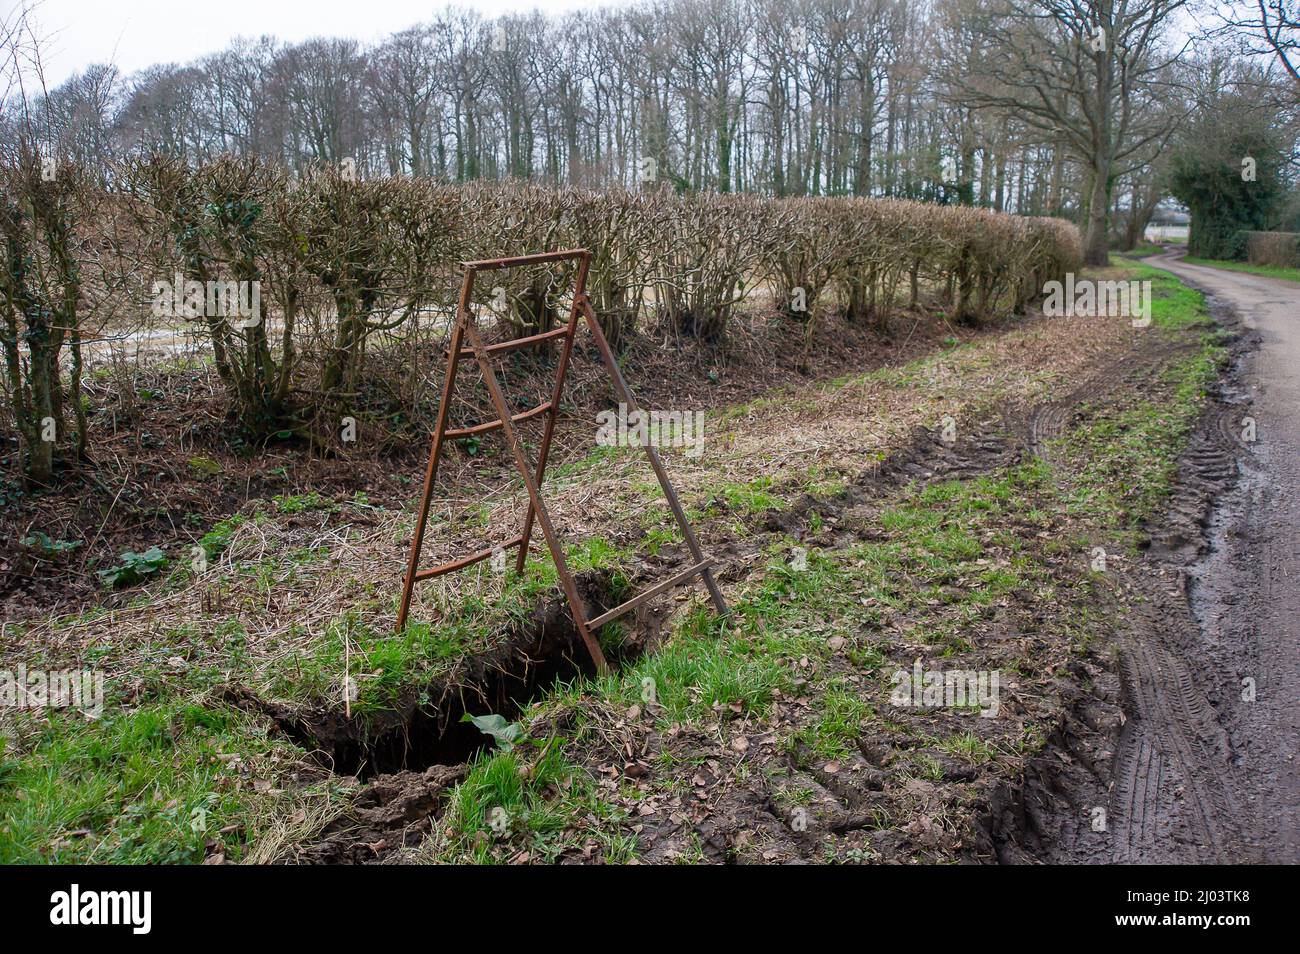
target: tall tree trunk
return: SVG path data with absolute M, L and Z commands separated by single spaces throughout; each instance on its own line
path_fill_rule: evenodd
M 1094 171 L 1088 199 L 1086 227 L 1084 242 L 1084 264 L 1093 267 L 1105 267 L 1109 265 L 1109 256 L 1110 168 L 1110 158 L 1099 153 L 1094 159 Z

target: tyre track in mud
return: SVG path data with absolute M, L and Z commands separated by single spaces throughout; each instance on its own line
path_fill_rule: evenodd
M 1230 423 L 1243 415 L 1243 404 L 1217 393 L 1196 424 L 1179 461 L 1179 472 L 1166 512 L 1149 528 L 1151 548 L 1128 572 L 1110 577 L 1100 596 L 1104 613 L 1116 623 L 1112 644 L 1118 655 L 1119 700 L 1084 691 L 1074 702 L 1047 748 L 1027 765 L 1023 787 L 1007 796 L 1013 806 L 993 824 L 1002 860 L 1065 863 L 1206 863 L 1250 859 L 1240 824 L 1243 781 L 1234 765 L 1235 751 L 1215 701 L 1221 701 L 1225 684 L 1222 666 L 1209 658 L 1189 595 L 1199 564 L 1211 548 L 1208 528 L 1218 499 L 1235 484 L 1242 446 Z M 1102 405 L 1120 394 L 1145 391 L 1156 373 L 1192 347 L 1149 340 L 1111 361 L 1059 399 L 1030 409 L 1023 417 L 1025 449 L 1046 461 L 1054 458 L 1051 442 L 1065 433 L 1087 405 Z M 1086 823 L 1089 816 L 1102 819 L 1099 828 Z M 1238 340 L 1236 368 L 1246 343 Z M 1220 313 L 1221 323 L 1232 327 L 1231 316 Z
M 1300 693 L 1295 626 L 1300 619 L 1300 418 L 1300 385 L 1294 372 L 1300 361 L 1300 285 L 1282 280 L 1187 264 L 1168 254 L 1149 260 L 1206 293 L 1213 310 L 1227 321 L 1239 321 L 1257 346 L 1242 356 L 1219 414 L 1206 422 L 1223 444 L 1234 448 L 1240 474 L 1231 487 L 1216 496 L 1201 522 L 1205 549 L 1194 559 L 1185 544 L 1169 561 L 1184 570 L 1186 598 L 1196 640 L 1187 647 L 1217 679 L 1206 691 L 1226 740 L 1236 786 L 1231 790 L 1241 840 L 1230 853 L 1230 860 L 1300 863 L 1300 718 L 1294 705 Z
M 1026 416 L 1026 425 L 1021 432 L 1029 453 L 1044 460 L 1051 460 L 1050 442 L 1063 434 L 1080 407 L 1095 396 L 1104 395 L 1116 386 L 1130 382 L 1148 370 L 1148 358 L 1140 352 L 1132 352 L 1113 361 L 1062 397 L 1033 407 Z
M 1122 687 L 1121 726 L 1109 739 L 1104 731 L 1078 731 L 1083 709 L 1106 702 L 1085 697 L 1066 718 L 1068 727 L 1026 771 L 1025 786 L 1012 797 L 1032 823 L 1010 832 L 1013 851 L 1002 851 L 1004 859 L 1083 863 L 1211 863 L 1296 861 L 1296 786 L 1295 643 L 1288 630 L 1299 616 L 1294 583 L 1300 558 L 1293 545 L 1300 518 L 1293 442 L 1286 440 L 1296 406 L 1294 384 L 1285 376 L 1300 358 L 1300 336 L 1278 318 L 1296 314 L 1300 290 L 1280 282 L 1218 281 L 1219 271 L 1176 266 L 1170 269 L 1208 293 L 1211 310 L 1221 325 L 1235 333 L 1232 367 L 1191 433 L 1165 513 L 1149 527 L 1149 551 L 1102 594 L 1107 614 L 1118 622 L 1114 638 Z M 1060 400 L 1031 411 L 1028 447 L 1050 459 L 1049 441 L 1067 428 L 1070 406 L 1106 397 L 1108 385 L 1153 373 L 1150 355 L 1121 358 Z M 1070 773 L 1064 786 L 1056 760 L 1073 763 L 1111 743 L 1115 749 L 1110 764 Z M 1104 810 L 1101 835 L 1077 823 L 1082 814 Z M 1259 682 L 1260 702 L 1248 702 L 1241 688 L 1246 677 Z M 1262 435 L 1253 441 L 1256 418 Z
M 1199 863 L 1241 860 L 1240 798 L 1242 781 L 1234 767 L 1234 750 L 1211 699 L 1219 694 L 1225 676 L 1204 652 L 1203 637 L 1189 600 L 1190 572 L 1208 549 L 1207 525 L 1215 501 L 1235 483 L 1237 449 L 1215 424 L 1225 406 L 1217 403 L 1202 419 L 1180 463 L 1180 479 L 1168 512 L 1153 533 L 1152 549 L 1134 583 L 1139 598 L 1131 622 L 1117 633 L 1129 717 L 1121 734 L 1112 799 L 1114 830 L 1113 859 L 1117 862 L 1193 861 Z
M 1197 863 L 1230 861 L 1229 850 L 1241 839 L 1235 823 L 1237 811 L 1232 793 L 1238 785 L 1218 738 L 1223 735 L 1188 667 L 1170 650 L 1162 637 L 1149 639 L 1150 631 L 1123 641 L 1122 672 L 1133 710 L 1120 739 L 1114 794 L 1114 861 L 1143 862 L 1189 860 Z M 1179 822 L 1175 806 L 1179 801 L 1191 808 L 1191 814 Z M 1183 798 L 1171 797 L 1180 789 L 1188 793 Z M 1186 833 L 1176 833 L 1180 823 Z

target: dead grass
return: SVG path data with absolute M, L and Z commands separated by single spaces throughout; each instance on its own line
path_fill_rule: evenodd
M 340 628 L 377 637 L 391 630 L 413 518 L 407 510 L 391 510 L 356 499 L 333 500 L 309 495 L 248 504 L 222 553 L 200 575 L 181 569 L 164 582 L 142 589 L 128 606 L 76 616 L 51 617 L 8 628 L 5 650 L 36 646 L 54 663 L 96 654 L 98 665 L 129 688 L 157 666 L 142 665 L 137 650 L 181 643 L 200 655 L 218 656 L 232 626 L 243 633 L 237 677 L 258 686 L 318 655 L 327 636 Z M 1100 353 L 1120 348 L 1133 333 L 1125 319 L 1077 320 L 1064 335 L 1060 322 L 1039 321 L 907 364 L 837 381 L 782 388 L 725 413 L 710 415 L 702 458 L 666 454 L 671 475 L 689 509 L 698 513 L 721 492 L 765 477 L 782 486 L 814 482 L 816 475 L 857 474 L 920 428 L 935 431 L 946 414 L 960 424 L 999 402 L 1024 403 L 1040 399 L 1054 384 L 1070 381 Z M 632 448 L 576 454 L 572 448 L 593 444 L 595 426 L 567 418 L 561 423 L 570 451 L 546 486 L 547 504 L 563 538 L 576 546 L 593 539 L 609 541 L 613 549 L 671 521 L 644 456 Z M 456 487 L 447 479 L 435 495 L 422 563 L 426 567 L 517 533 L 526 498 L 518 481 Z M 484 563 L 471 570 L 417 585 L 411 618 L 437 629 L 462 620 L 467 601 L 482 607 L 481 641 L 463 646 L 465 652 L 487 649 L 514 607 L 497 605 L 505 588 Z M 545 552 L 539 533 L 535 534 L 533 553 Z

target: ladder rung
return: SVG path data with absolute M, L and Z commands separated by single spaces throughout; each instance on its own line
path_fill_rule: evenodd
M 502 421 L 499 419 L 467 428 L 457 429 L 448 429 L 443 436 L 449 439 L 455 439 L 495 430 L 502 426 Z M 532 418 L 552 408 L 552 401 L 547 401 L 531 409 L 512 416 L 510 419 L 512 424 Z
M 589 621 L 588 626 L 593 630 L 624 614 L 638 605 L 702 572 L 711 565 L 711 559 L 706 559 L 657 584 L 637 595 L 620 605 Z
M 473 271 L 483 271 L 492 270 L 571 259 L 579 259 L 590 253 L 585 249 L 569 249 L 552 252 L 538 253 L 505 258 L 461 262 L 462 266 Z
M 469 566 L 486 559 L 499 550 L 519 545 L 522 541 L 522 533 L 509 540 L 495 546 L 488 548 L 439 566 L 415 572 L 414 579 L 418 581 L 434 577 Z
M 566 325 L 547 332 L 508 341 L 486 345 L 482 350 L 484 354 L 508 351 L 529 345 L 563 336 L 569 331 L 568 326 Z M 477 353 L 473 348 L 462 347 L 459 354 L 463 357 L 475 357 Z

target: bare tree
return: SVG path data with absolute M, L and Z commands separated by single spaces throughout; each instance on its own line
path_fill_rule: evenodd
M 1248 52 L 1272 55 L 1297 87 L 1297 94 L 1300 94 L 1300 9 L 1293 0 L 1245 0 L 1229 5 L 1223 17 L 1226 28 L 1238 37 Z
M 1075 217 L 1086 227 L 1089 261 L 1103 261 L 1111 213 L 1130 204 L 1136 175 L 1160 152 L 1181 116 L 1175 109 L 1181 64 L 1170 26 L 1187 0 L 895 0 L 643 0 L 631 6 L 556 17 L 533 15 L 485 19 L 470 10 L 449 8 L 368 48 L 349 40 L 320 39 L 286 47 L 269 37 L 239 41 L 194 63 L 156 66 L 123 81 L 109 68 L 92 67 L 47 94 L 42 84 L 20 91 L 27 113 L 74 158 L 100 163 L 106 151 L 170 154 L 205 163 L 226 152 L 282 161 L 301 174 L 316 164 L 354 159 L 361 171 L 459 181 L 511 178 L 571 185 L 668 185 L 677 190 L 752 191 L 780 195 L 888 196 Z M 1241 0 L 1233 35 L 1249 50 L 1278 57 L 1278 74 L 1293 77 L 1296 30 L 1292 0 Z M 21 109 L 0 114 L 0 138 L 13 143 L 12 120 Z
M 1004 0 L 982 9 L 963 0 L 951 0 L 956 15 L 966 20 L 979 47 L 967 73 L 952 78 L 966 101 L 979 108 L 995 108 L 1014 113 L 1026 123 L 1058 136 L 1088 174 L 1083 196 L 1085 216 L 1085 261 L 1094 266 L 1107 264 L 1112 187 L 1117 178 L 1137 163 L 1151 143 L 1166 139 L 1173 131 L 1166 112 L 1158 108 L 1182 48 L 1170 43 L 1169 28 L 1172 18 L 1184 5 L 1184 0 Z

